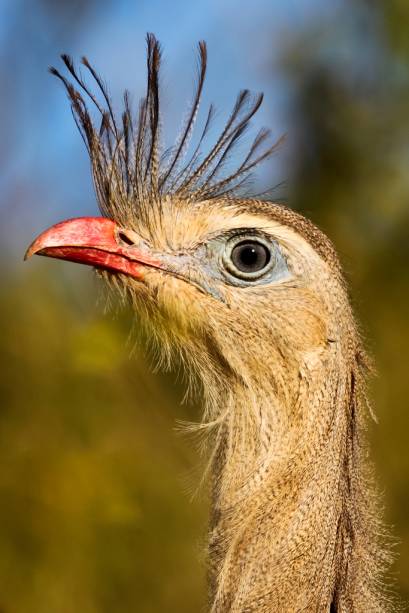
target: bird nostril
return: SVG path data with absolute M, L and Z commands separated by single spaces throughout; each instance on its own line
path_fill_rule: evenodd
M 120 231 L 119 233 L 118 231 L 118 237 L 120 241 L 129 246 L 133 246 L 134 244 L 134 243 L 131 238 L 128 237 L 124 232 Z

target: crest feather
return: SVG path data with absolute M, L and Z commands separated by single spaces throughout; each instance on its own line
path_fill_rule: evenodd
M 206 155 L 202 155 L 202 148 L 214 116 L 214 106 L 210 106 L 202 133 L 194 150 L 186 162 L 189 145 L 195 126 L 201 101 L 207 66 L 207 49 L 204 40 L 198 43 L 198 75 L 191 106 L 186 122 L 175 145 L 165 153 L 161 153 L 160 142 L 160 80 L 161 50 L 159 42 L 153 34 L 147 34 L 147 88 L 145 97 L 139 102 L 139 113 L 135 117 L 130 104 L 128 91 L 124 93 L 124 104 L 121 118 L 115 116 L 107 87 L 87 58 L 82 57 L 82 63 L 96 86 L 94 93 L 67 54 L 61 56 L 72 81 L 68 79 L 55 68 L 50 68 L 50 72 L 61 80 L 65 87 L 70 101 L 74 118 L 89 153 L 96 192 L 100 208 L 104 215 L 122 221 L 128 220 L 135 207 L 141 216 L 148 216 L 155 204 L 160 210 L 161 197 L 169 194 L 190 199 L 191 201 L 233 196 L 245 185 L 252 170 L 274 153 L 284 138 L 269 143 L 270 131 L 263 129 L 258 133 L 243 161 L 234 169 L 223 175 L 225 167 L 240 139 L 247 130 L 263 99 L 263 94 L 252 96 L 247 89 L 239 93 L 231 114 L 216 142 Z M 99 120 L 93 119 L 88 104 L 98 112 Z

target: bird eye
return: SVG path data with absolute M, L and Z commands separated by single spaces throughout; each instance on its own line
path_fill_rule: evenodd
M 225 252 L 223 258 L 224 264 L 229 273 L 241 279 L 250 281 L 258 279 L 271 269 L 274 264 L 274 255 L 270 244 L 260 237 L 244 237 L 235 237 L 227 243 Z
M 244 241 L 236 245 L 231 252 L 231 260 L 235 267 L 242 272 L 247 273 L 251 273 L 258 272 L 264 268 L 268 263 L 270 259 L 270 251 L 263 245 L 254 241 Z

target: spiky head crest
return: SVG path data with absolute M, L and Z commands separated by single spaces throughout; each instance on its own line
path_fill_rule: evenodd
M 234 196 L 246 183 L 252 170 L 274 152 L 282 141 L 269 142 L 271 132 L 263 128 L 258 132 L 244 158 L 233 170 L 223 174 L 225 165 L 263 100 L 263 94 L 253 95 L 246 89 L 239 93 L 230 116 L 215 143 L 207 153 L 203 155 L 202 148 L 214 116 L 214 106 L 210 105 L 203 128 L 193 151 L 189 152 L 189 146 L 200 106 L 207 66 L 207 49 L 204 40 L 198 43 L 198 76 L 190 110 L 176 143 L 166 151 L 161 151 L 160 136 L 161 117 L 160 102 L 160 86 L 161 46 L 153 34 L 147 34 L 147 85 L 146 94 L 139 104 L 139 111 L 135 116 L 132 110 L 128 91 L 124 92 L 124 108 L 120 118 L 116 117 L 106 86 L 87 58 L 82 57 L 82 63 L 90 74 L 97 87 L 97 94 L 92 91 L 68 55 L 61 56 L 74 82 L 71 82 L 54 67 L 50 71 L 64 83 L 71 103 L 73 115 L 85 143 L 90 156 L 95 187 L 100 208 L 103 214 L 123 223 L 129 223 L 130 209 L 141 218 L 148 218 L 159 208 L 163 197 L 169 195 L 194 201 Z M 87 104 L 87 98 L 99 113 L 99 121 L 93 120 Z

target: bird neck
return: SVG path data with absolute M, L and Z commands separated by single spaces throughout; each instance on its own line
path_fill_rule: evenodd
M 210 535 L 210 584 L 212 612 L 240 611 L 320 612 L 387 611 L 376 586 L 386 555 L 378 543 L 379 529 L 362 442 L 362 423 L 358 389 L 361 377 L 358 368 L 341 359 L 335 347 L 329 359 L 320 352 L 311 352 L 293 373 L 286 373 L 287 389 L 282 389 L 269 379 L 254 385 L 239 380 L 224 396 L 225 406 L 224 416 L 216 435 L 212 468 L 212 505 Z

